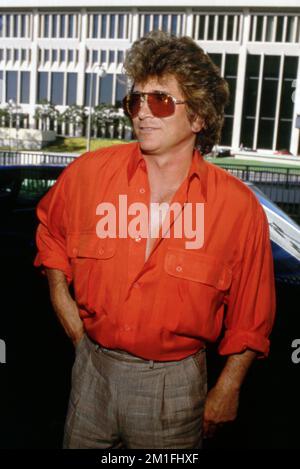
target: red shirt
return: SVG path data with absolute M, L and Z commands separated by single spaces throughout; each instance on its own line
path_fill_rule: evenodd
M 121 349 L 142 358 L 162 361 L 179 360 L 196 352 L 208 341 L 217 341 L 223 326 L 225 331 L 219 346 L 220 354 L 232 354 L 252 349 L 263 355 L 268 355 L 270 333 L 274 319 L 275 305 L 273 264 L 266 216 L 255 196 L 247 186 L 225 171 L 207 162 L 195 150 L 188 175 L 172 199 L 184 208 L 185 203 L 204 203 L 204 244 L 196 249 L 186 249 L 186 237 L 159 237 L 149 257 L 145 263 L 146 237 L 98 238 L 96 228 L 100 218 L 95 211 L 101 202 L 111 202 L 118 209 L 119 195 L 126 195 L 128 205 L 140 201 L 149 207 L 150 193 L 146 165 L 137 143 L 111 147 L 83 155 L 70 164 L 38 205 L 37 212 L 40 222 L 37 232 L 38 253 L 34 265 L 63 270 L 69 282 L 73 281 L 76 301 L 87 333 L 95 341 L 108 348 Z

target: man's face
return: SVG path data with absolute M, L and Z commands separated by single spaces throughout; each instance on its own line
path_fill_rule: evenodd
M 196 133 L 200 131 L 202 126 L 201 121 L 197 118 L 192 124 L 189 120 L 187 115 L 186 104 L 176 104 L 175 111 L 171 116 L 161 118 L 154 117 L 146 101 L 141 104 L 138 115 L 132 119 L 133 125 L 136 136 L 140 144 L 141 149 L 144 154 L 155 155 L 166 155 L 172 152 L 188 150 L 194 147 Z M 186 100 L 181 91 L 176 78 L 170 74 L 162 78 L 164 79 L 151 78 L 145 83 L 135 83 L 133 91 L 146 92 L 162 91 L 168 93 L 178 100 Z

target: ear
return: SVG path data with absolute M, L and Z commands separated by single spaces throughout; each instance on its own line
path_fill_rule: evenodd
M 203 119 L 199 116 L 195 116 L 191 124 L 191 128 L 194 133 L 196 133 L 200 132 L 202 128 L 205 128 L 205 125 Z

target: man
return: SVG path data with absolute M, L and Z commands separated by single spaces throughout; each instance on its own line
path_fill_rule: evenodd
M 228 93 L 227 85 L 210 59 L 191 39 L 171 37 L 163 33 L 153 33 L 135 42 L 127 54 L 125 68 L 132 83 L 131 91 L 124 101 L 124 110 L 131 118 L 137 142 L 85 154 L 66 168 L 55 185 L 40 202 L 37 213 L 40 221 L 37 233 L 38 254 L 34 265 L 43 265 L 48 277 L 52 302 L 59 319 L 77 350 L 72 376 L 72 387 L 65 429 L 64 448 L 201 448 L 203 436 L 212 436 L 218 426 L 236 418 L 240 389 L 253 358 L 267 356 L 275 308 L 273 266 L 266 217 L 252 192 L 241 182 L 222 170 L 206 162 L 196 147 L 204 154 L 219 140 Z M 218 351 L 229 358 L 215 385 L 206 396 L 205 343 L 217 340 L 224 328 Z M 68 290 L 72 281 L 74 286 L 74 300 Z M 145 236 L 145 217 L 148 224 Z

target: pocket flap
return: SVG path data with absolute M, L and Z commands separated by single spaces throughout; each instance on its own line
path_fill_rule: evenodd
M 67 253 L 70 258 L 85 258 L 106 259 L 111 257 L 114 255 L 116 248 L 116 240 L 112 238 L 108 238 L 102 239 L 98 238 L 96 233 L 79 233 L 77 234 L 72 234 L 68 235 L 67 240 Z
M 197 253 L 185 250 L 173 248 L 169 248 L 165 258 L 165 270 L 168 274 L 176 277 L 194 281 L 213 286 L 219 290 L 225 291 L 230 287 L 232 279 L 232 271 L 229 267 L 212 256 Z

